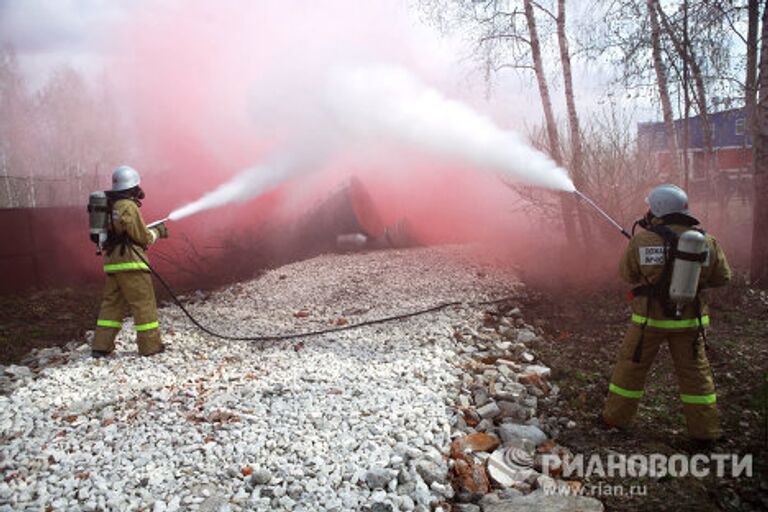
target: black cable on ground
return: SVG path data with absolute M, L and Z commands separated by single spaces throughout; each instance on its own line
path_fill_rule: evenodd
M 305 332 L 301 333 L 254 336 L 234 336 L 221 334 L 213 331 L 201 324 L 183 305 L 169 285 L 162 277 L 136 249 L 133 244 L 128 243 L 130 248 L 157 278 L 175 302 L 192 323 L 205 333 L 218 338 L 234 341 L 277 341 L 310 337 L 360 328 L 368 326 L 406 319 L 426 314 L 454 306 L 462 305 L 461 301 L 443 303 L 427 308 L 408 313 L 375 319 L 333 328 Z M 499 299 L 474 303 L 476 305 L 490 305 L 505 302 L 515 297 L 506 297 Z

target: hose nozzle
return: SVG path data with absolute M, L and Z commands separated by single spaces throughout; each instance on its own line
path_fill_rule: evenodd
M 147 228 L 151 228 L 156 227 L 156 226 L 169 220 L 170 220 L 170 217 L 166 217 L 166 218 L 156 221 L 153 222 L 149 224 L 147 224 Z

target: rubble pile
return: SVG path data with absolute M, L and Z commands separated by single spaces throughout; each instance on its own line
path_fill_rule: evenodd
M 455 495 L 454 510 L 465 512 L 497 512 L 526 510 L 599 512 L 604 508 L 598 500 L 580 495 L 581 485 L 579 481 L 562 479 L 562 465 L 572 457 L 570 451 L 552 441 L 562 428 L 574 428 L 577 424 L 566 417 L 548 418 L 538 414 L 538 403 L 557 400 L 559 388 L 549 382 L 550 369 L 538 361 L 533 348 L 542 332 L 525 323 L 520 309 L 511 301 L 485 313 L 482 324 L 476 329 L 457 329 L 454 333 L 460 355 L 458 363 L 465 371 L 459 393 L 455 399 L 456 414 L 450 454 Z
M 150 358 L 138 357 L 128 320 L 119 336 L 117 353 L 105 359 L 91 359 L 84 339 L 72 342 L 63 349 L 45 349 L 34 353 L 22 364 L 0 369 L 0 510 L 201 510 L 386 511 L 513 510 L 603 510 L 599 502 L 585 497 L 545 495 L 545 490 L 578 484 L 542 474 L 536 460 L 543 452 L 569 454 L 550 440 L 562 428 L 573 426 L 564 418 L 544 419 L 537 414 L 537 403 L 558 396 L 532 346 L 539 335 L 508 302 L 493 308 L 483 302 L 525 292 L 511 271 L 466 247 L 442 247 L 345 255 L 327 255 L 275 269 L 255 280 L 194 297 L 189 307 L 202 323 L 231 334 L 272 334 L 351 324 L 457 301 L 463 304 L 398 321 L 304 339 L 265 343 L 219 341 L 194 330 L 175 307 L 160 308 L 160 321 L 169 351 Z

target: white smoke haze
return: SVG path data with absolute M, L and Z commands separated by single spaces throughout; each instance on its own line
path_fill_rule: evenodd
M 338 176 L 343 166 L 351 162 L 357 173 L 387 173 L 399 180 L 419 179 L 407 156 L 413 153 L 434 163 L 420 168 L 427 172 L 460 168 L 499 175 L 506 180 L 559 190 L 574 190 L 566 172 L 519 137 L 469 105 L 482 103 L 462 88 L 471 74 L 456 64 L 454 49 L 443 44 L 440 35 L 418 21 L 405 1 L 367 1 L 333 0 L 310 2 L 265 0 L 258 2 L 231 0 L 215 4 L 205 1 L 148 0 L 148 6 L 117 31 L 125 41 L 118 45 L 113 76 L 123 90 L 123 107 L 137 115 L 142 148 L 153 147 L 148 165 L 162 164 L 169 175 L 184 175 L 184 183 L 206 183 L 201 187 L 188 187 L 168 195 L 172 207 L 199 194 L 199 198 L 171 212 L 173 221 L 235 202 L 242 203 L 258 197 L 292 179 L 292 186 L 309 186 L 309 180 L 294 180 L 297 176 L 326 170 Z M 391 163 L 386 169 L 379 165 L 381 154 Z M 194 151 L 177 151 L 175 147 L 194 147 Z
M 175 221 L 208 210 L 220 207 L 234 202 L 243 203 L 269 192 L 291 179 L 321 169 L 331 150 L 330 142 L 323 138 L 303 141 L 301 145 L 289 144 L 269 153 L 267 157 L 238 173 L 228 181 L 220 185 L 200 198 L 177 209 L 170 213 L 168 219 Z
M 405 69 L 397 66 L 377 65 L 373 66 L 331 70 L 320 95 L 306 109 L 307 115 L 314 117 L 321 113 L 326 118 L 314 119 L 311 126 L 323 125 L 326 129 L 321 135 L 314 132 L 298 134 L 290 147 L 326 145 L 322 151 L 286 151 L 275 153 L 269 160 L 242 171 L 231 180 L 197 200 L 171 213 L 169 218 L 174 221 L 205 210 L 223 206 L 233 201 L 242 202 L 260 196 L 299 174 L 324 167 L 323 156 L 345 147 L 358 147 L 368 144 L 388 144 L 404 146 L 448 161 L 461 163 L 481 171 L 492 171 L 511 181 L 570 192 L 576 189 L 565 170 L 559 167 L 550 158 L 523 142 L 515 132 L 500 129 L 487 117 L 480 114 L 461 102 L 447 98 L 443 93 L 426 85 Z M 303 152 L 302 158 L 295 156 Z
M 278 154 L 271 158 L 244 170 L 231 179 L 197 200 L 171 212 L 168 216 L 169 220 L 176 221 L 194 214 L 226 205 L 235 202 L 244 202 L 259 196 L 275 188 L 297 174 L 308 169 L 309 160 L 305 158 L 296 158 L 296 153 L 290 154 Z
M 505 178 L 518 182 L 564 191 L 574 191 L 574 186 L 565 170 L 559 167 L 549 157 L 522 141 L 516 133 L 499 128 L 487 117 L 475 111 L 465 104 L 447 97 L 440 91 L 428 86 L 404 68 L 384 65 L 338 70 L 332 74 L 326 92 L 329 105 L 336 116 L 342 133 L 349 137 L 362 136 L 371 141 L 387 141 L 398 142 L 446 160 L 457 161 L 483 171 L 495 171 Z

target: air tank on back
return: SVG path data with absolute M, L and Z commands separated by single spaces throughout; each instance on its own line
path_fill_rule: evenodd
M 676 317 L 680 317 L 684 307 L 696 298 L 703 257 L 707 248 L 706 236 L 697 230 L 689 230 L 680 235 L 677 244 L 677 253 L 674 260 L 669 292 L 670 299 L 676 304 Z
M 102 191 L 90 193 L 87 209 L 89 217 L 89 237 L 97 246 L 97 251 L 100 252 L 107 238 L 108 220 L 109 211 L 108 208 L 108 200 L 106 194 Z

